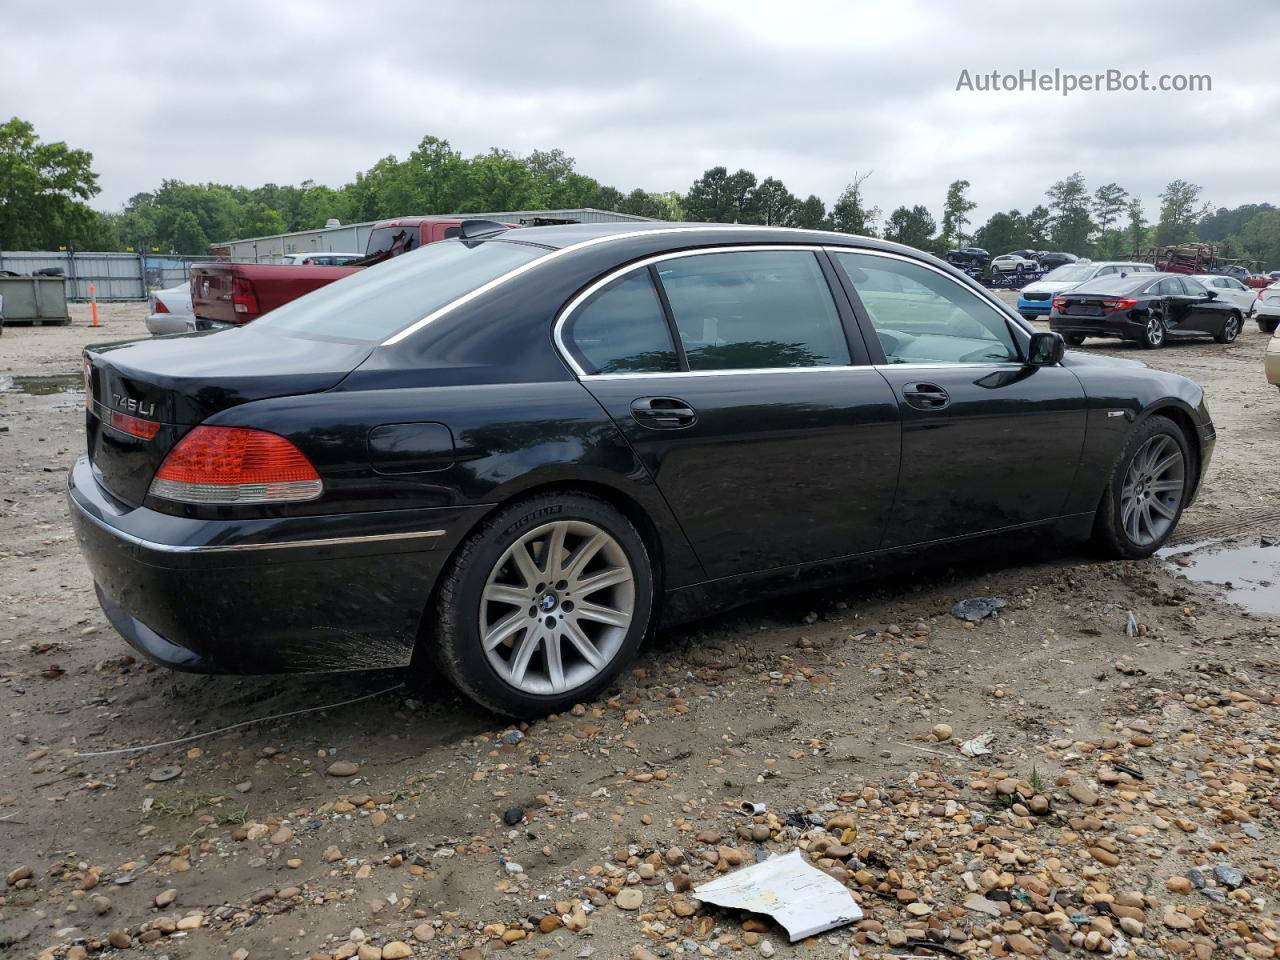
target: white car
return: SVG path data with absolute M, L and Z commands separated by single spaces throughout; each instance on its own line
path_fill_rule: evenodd
M 1250 288 L 1239 280 L 1232 277 L 1220 275 L 1195 275 L 1194 278 L 1198 280 L 1207 288 L 1213 291 L 1218 299 L 1222 299 L 1239 307 L 1244 317 L 1249 317 L 1257 299 L 1257 290 Z
M 994 258 L 990 263 L 991 273 L 996 274 L 1002 274 L 1034 271 L 1040 269 L 1037 262 L 1015 254 L 1006 254 Z
M 286 254 L 282 256 L 281 263 L 296 265 L 342 266 L 361 258 L 363 254 L 352 253 L 330 252 L 317 252 Z
M 1017 303 L 1017 310 L 1024 319 L 1031 320 L 1041 317 L 1046 317 L 1051 313 L 1053 295 L 1064 291 L 1093 278 L 1107 275 L 1146 272 L 1157 272 L 1152 264 L 1133 261 L 1109 261 L 1091 262 L 1082 260 L 1061 266 L 1049 272 L 1041 279 L 1022 288 Z
M 1275 333 L 1280 325 L 1280 281 L 1257 291 L 1257 298 L 1254 304 L 1254 316 L 1259 327 L 1265 333 Z
M 195 319 L 192 306 L 190 282 L 150 293 L 151 311 L 145 322 L 149 332 L 154 335 L 163 335 L 188 332 L 195 329 Z

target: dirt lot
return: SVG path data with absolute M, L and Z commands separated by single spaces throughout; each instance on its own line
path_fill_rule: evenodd
M 65 515 L 63 472 L 82 447 L 82 399 L 74 386 L 81 344 L 144 334 L 141 306 L 106 307 L 107 328 L 7 328 L 0 340 L 0 666 L 0 955 L 78 960 L 88 956 L 199 958 L 612 957 L 958 955 L 1280 956 L 1280 623 L 1264 545 L 1280 532 L 1280 395 L 1262 380 L 1263 337 L 1252 324 L 1235 345 L 1175 345 L 1158 352 L 1091 342 L 1086 349 L 1137 357 L 1205 383 L 1220 445 L 1202 497 L 1185 518 L 1173 562 L 1103 563 L 1071 545 L 1013 542 L 994 559 L 958 554 L 914 577 L 769 602 L 656 638 L 610 698 L 516 729 L 462 701 L 443 683 L 411 688 L 396 674 L 247 679 L 181 676 L 136 660 L 100 614 Z M 721 872 L 796 847 L 854 891 L 865 919 L 793 945 L 773 921 L 699 903 L 689 888 Z M 1251 612 L 1178 574 L 1207 558 L 1223 558 Z M 1001 616 L 968 626 L 949 613 L 956 600 L 989 594 L 1009 601 Z M 957 744 L 989 732 L 992 753 L 969 758 Z M 134 749 L 306 709 L 173 746 Z M 738 811 L 743 799 L 768 805 L 754 818 Z

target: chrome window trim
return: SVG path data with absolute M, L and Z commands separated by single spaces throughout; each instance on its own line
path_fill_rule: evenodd
M 507 282 L 570 253 L 597 245 L 635 237 L 740 230 L 750 232 L 770 229 L 764 226 L 736 224 L 700 227 L 677 227 L 632 231 L 595 237 L 563 247 L 550 250 L 547 254 L 514 269 L 449 302 L 382 341 L 381 346 L 391 346 L 405 339 L 446 314 Z M 511 242 L 527 242 L 516 238 L 505 238 Z M 531 238 L 527 243 L 536 246 L 536 240 Z
M 1001 300 L 982 287 L 975 289 L 963 283 L 943 269 L 919 259 L 897 253 L 872 249 L 841 246 L 829 246 L 824 248 L 829 254 L 844 253 L 852 253 L 902 261 L 928 269 L 968 292 L 977 294 L 997 311 L 999 315 L 1021 332 L 1029 336 L 1034 330 L 1028 327 L 1020 316 Z M 1026 344 L 1020 344 L 1025 350 Z
M 827 371 L 872 372 L 877 368 L 870 364 L 851 364 L 845 365 L 832 365 L 756 368 L 733 368 L 698 371 L 669 371 L 635 372 L 580 375 L 580 379 L 594 381 L 625 380 L 658 377 L 710 377 L 734 375 L 789 374 Z
M 588 373 L 577 363 L 564 338 L 564 327 L 574 312 L 603 287 L 632 272 L 646 269 L 651 265 L 673 259 L 727 253 L 763 251 L 769 252 L 788 251 L 824 252 L 825 246 L 818 244 L 758 244 L 754 243 L 672 251 L 652 255 L 616 268 L 593 282 L 561 308 L 552 328 L 553 342 L 562 359 L 579 379 L 610 379 L 661 376 L 722 375 L 734 373 L 793 372 L 821 369 L 845 369 L 864 365 L 853 364 L 772 368 L 738 368 L 708 371 L 661 371 L 608 374 Z M 645 231 L 651 233 L 670 231 Z M 833 306 L 838 308 L 833 296 Z

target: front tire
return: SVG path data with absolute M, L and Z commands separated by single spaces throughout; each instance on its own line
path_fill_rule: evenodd
M 628 518 L 602 500 L 574 492 L 538 496 L 503 508 L 466 541 L 442 578 L 435 614 L 435 660 L 461 693 L 499 714 L 529 719 L 560 711 L 595 696 L 612 682 L 636 652 L 649 626 L 655 595 L 654 572 L 643 540 Z
M 1175 423 L 1163 416 L 1152 416 L 1135 427 L 1116 461 L 1097 513 L 1094 536 L 1096 542 L 1110 555 L 1130 559 L 1147 557 L 1154 553 L 1167 541 L 1179 520 L 1191 489 L 1194 475 L 1193 460 L 1185 435 Z
M 1240 332 L 1243 320 L 1238 313 L 1233 312 L 1223 321 L 1223 327 L 1220 333 L 1213 336 L 1216 342 L 1224 344 L 1230 344 L 1236 340 Z
M 1064 339 L 1067 344 L 1071 346 L 1081 346 L 1085 341 L 1087 335 L 1076 333 L 1065 334 Z

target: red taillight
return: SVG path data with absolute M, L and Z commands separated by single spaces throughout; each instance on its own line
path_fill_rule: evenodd
M 1262 300 L 1264 292 L 1266 288 L 1260 288 L 1257 293 L 1256 299 Z
M 1137 305 L 1138 300 L 1129 298 L 1123 298 L 1119 299 L 1109 299 L 1101 301 L 1104 309 L 1111 312 L 1133 310 Z
M 154 302 L 154 313 L 160 314 L 161 313 L 169 313 L 170 311 L 163 301 L 158 298 L 156 298 Z
M 318 473 L 302 452 L 290 441 L 276 434 L 254 429 L 200 426 L 193 430 L 167 455 L 150 487 L 150 494 L 165 499 L 198 504 L 249 504 L 313 500 L 323 492 L 323 485 Z
M 248 278 L 236 277 L 233 280 L 233 292 L 232 299 L 234 311 L 238 314 L 259 314 L 259 309 L 253 285 Z
M 108 422 L 111 427 L 127 435 L 146 440 L 152 440 L 162 427 L 159 422 L 147 420 L 113 410 L 108 412 Z
M 1054 297 L 1052 300 L 1052 309 L 1060 311 L 1065 311 L 1067 304 L 1066 298 L 1060 297 Z

